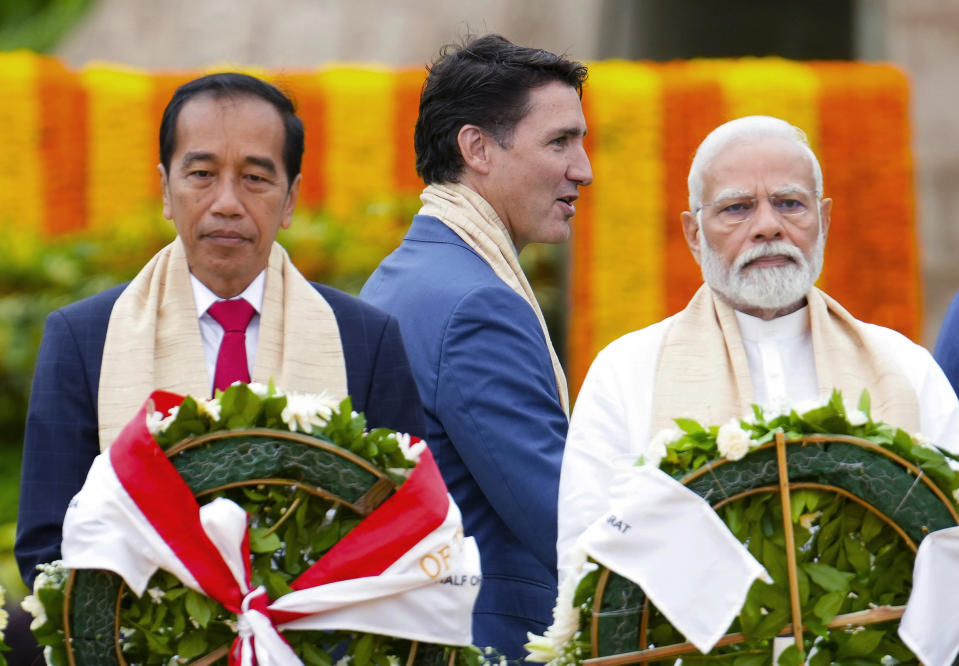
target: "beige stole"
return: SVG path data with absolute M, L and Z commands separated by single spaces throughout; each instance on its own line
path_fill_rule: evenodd
M 552 363 L 560 401 L 565 413 L 569 413 L 568 391 L 565 375 L 552 344 L 543 315 L 532 289 L 520 265 L 517 251 L 504 224 L 490 204 L 473 190 L 459 183 L 445 183 L 428 185 L 421 194 L 422 207 L 419 214 L 438 218 L 472 248 L 489 264 L 495 274 L 527 302 L 535 313 L 541 326 Z
M 703 284 L 684 310 L 677 314 L 665 335 L 656 371 L 650 434 L 675 425 L 673 419 L 679 417 L 694 418 L 704 425 L 721 424 L 732 418 L 751 414 L 750 404 L 754 403 L 750 373 L 734 310 Z M 918 432 L 918 399 L 912 386 L 883 348 L 877 345 L 865 334 L 861 324 L 833 299 L 815 287 L 807 295 L 817 378 L 821 395 L 828 396 L 834 387 L 840 389 L 847 404 L 856 405 L 863 388 L 870 393 L 872 417 L 913 432 Z
M 106 449 L 154 389 L 198 397 L 208 397 L 211 390 L 186 256 L 182 242 L 178 238 L 155 255 L 120 295 L 113 308 L 107 330 L 100 374 L 98 408 L 100 448 Z M 340 400 L 347 395 L 346 367 L 337 322 L 329 304 L 293 265 L 284 249 L 274 242 L 267 269 L 257 351 L 251 380 L 265 384 L 272 378 L 280 389 L 292 392 L 327 393 Z

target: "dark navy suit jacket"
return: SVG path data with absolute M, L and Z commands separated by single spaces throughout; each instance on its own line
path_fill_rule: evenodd
M 121 285 L 51 313 L 47 319 L 36 367 L 26 425 L 15 553 L 23 579 L 31 588 L 37 564 L 59 559 L 62 521 L 68 502 L 81 487 L 94 458 L 99 452 L 97 409 L 100 368 L 108 322 L 114 304 L 126 285 Z M 423 411 L 395 318 L 351 296 L 327 286 L 312 283 L 333 309 L 338 325 L 346 363 L 348 389 L 355 411 L 365 412 L 370 427 L 386 427 L 424 437 Z
M 477 538 L 484 577 L 474 613 L 473 632 L 476 646 L 494 646 L 511 658 L 523 656 L 527 630 L 541 633 L 550 623 L 556 592 L 556 513 L 560 465 L 568 423 L 559 399 L 552 365 L 540 323 L 530 305 L 494 274 L 490 266 L 437 218 L 417 215 L 401 246 L 383 261 L 361 291 L 360 297 L 398 317 L 413 370 L 426 411 L 427 440 L 450 491 L 462 511 L 466 533 Z

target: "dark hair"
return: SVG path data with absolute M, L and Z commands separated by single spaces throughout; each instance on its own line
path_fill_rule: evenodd
M 179 87 L 165 108 L 160 125 L 159 139 L 160 161 L 169 174 L 171 158 L 176 148 L 176 124 L 183 106 L 197 95 L 208 94 L 216 98 L 232 96 L 254 96 L 269 102 L 280 114 L 285 130 L 285 138 L 283 150 L 283 159 L 289 187 L 300 172 L 304 147 L 304 130 L 302 120 L 296 115 L 294 102 L 276 87 L 256 77 L 234 72 L 225 72 L 207 75 L 191 81 Z
M 417 172 L 426 183 L 456 182 L 465 164 L 456 139 L 460 130 L 466 124 L 475 125 L 494 136 L 501 146 L 507 147 L 517 124 L 529 111 L 528 99 L 531 90 L 554 81 L 565 83 L 576 89 L 581 96 L 588 69 L 582 64 L 543 50 L 515 45 L 499 35 L 488 35 L 470 40 L 464 45 L 446 45 L 428 69 L 428 75 L 421 92 L 419 114 L 414 133 Z

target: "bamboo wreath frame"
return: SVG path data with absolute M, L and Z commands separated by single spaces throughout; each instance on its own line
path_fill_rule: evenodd
M 750 489 L 724 498 L 712 505 L 715 510 L 739 498 L 760 493 L 779 491 L 782 509 L 791 611 L 791 620 L 779 631 L 778 636 L 793 636 L 798 650 L 803 651 L 803 636 L 802 609 L 800 603 L 791 506 L 791 490 L 816 489 L 841 495 L 858 503 L 871 512 L 894 531 L 915 554 L 919 546 L 898 524 L 867 502 L 846 490 L 832 485 L 807 482 L 790 482 L 787 468 L 786 445 L 803 445 L 810 443 L 843 442 L 869 449 L 892 460 L 912 473 L 918 483 L 924 483 L 944 504 L 955 522 L 959 524 L 959 517 L 953 504 L 946 496 L 917 466 L 891 451 L 862 438 L 842 435 L 808 435 L 799 439 L 787 440 L 780 429 L 775 434 L 774 440 L 753 450 L 775 447 L 778 473 L 778 485 L 766 485 Z M 640 621 L 639 650 L 615 655 L 599 656 L 598 633 L 601 606 L 605 589 L 611 573 L 609 569 L 603 567 L 598 580 L 591 622 L 592 658 L 582 661 L 585 666 L 624 666 L 630 664 L 641 664 L 699 652 L 691 642 L 652 648 L 646 648 L 646 637 L 650 612 L 648 597 L 644 602 Z M 899 619 L 905 611 L 905 606 L 878 606 L 871 609 L 838 615 L 827 624 L 828 628 L 862 626 Z M 709 463 L 684 477 L 681 482 L 685 485 L 728 462 L 724 459 Z M 744 642 L 750 638 L 741 633 L 732 633 L 721 637 L 714 647 L 720 647 Z

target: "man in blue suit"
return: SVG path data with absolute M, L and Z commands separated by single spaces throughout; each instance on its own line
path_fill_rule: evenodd
M 273 86 L 244 74 L 220 73 L 193 80 L 177 90 L 167 107 L 160 127 L 160 171 L 164 215 L 175 223 L 178 238 L 154 257 L 133 281 L 58 310 L 48 317 L 38 358 L 27 420 L 15 553 L 25 582 L 31 586 L 37 564 L 59 558 L 61 524 L 68 503 L 81 486 L 94 457 L 108 444 L 154 388 L 201 396 L 212 394 L 224 330 L 210 306 L 226 302 L 245 310 L 250 321 L 240 331 L 245 358 L 231 366 L 240 379 L 266 382 L 273 378 L 281 389 L 352 397 L 354 409 L 365 412 L 371 427 L 387 427 L 421 436 L 425 434 L 421 405 L 395 318 L 331 287 L 306 281 L 275 241 L 279 228 L 289 226 L 298 195 L 305 132 L 290 100 Z
M 566 242 L 579 186 L 590 184 L 593 176 L 583 143 L 586 128 L 580 101 L 586 67 L 545 51 L 517 46 L 494 34 L 446 48 L 432 65 L 422 92 L 414 139 L 418 172 L 427 185 L 421 196 L 423 206 L 399 248 L 383 261 L 361 291 L 360 297 L 393 313 L 399 320 L 426 413 L 428 441 L 447 484 L 463 514 L 465 530 L 479 541 L 483 573 L 482 587 L 474 611 L 474 644 L 495 647 L 511 659 L 523 656 L 527 632 L 542 633 L 549 624 L 556 593 L 556 524 L 558 480 L 568 420 L 566 383 L 538 305 L 517 258 L 528 242 Z

